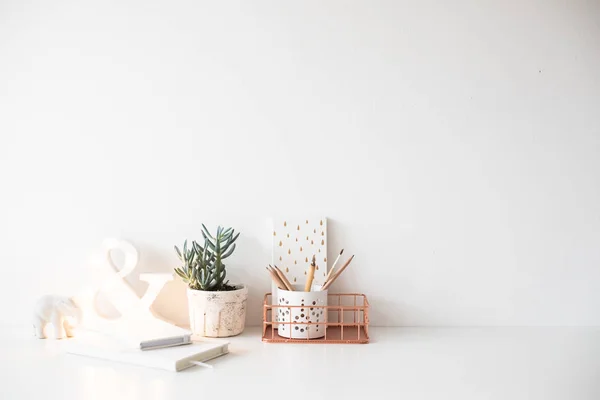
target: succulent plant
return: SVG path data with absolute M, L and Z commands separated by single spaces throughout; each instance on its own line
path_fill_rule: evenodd
M 215 236 L 210 233 L 204 224 L 202 224 L 202 234 L 204 241 L 204 247 L 193 240 L 190 249 L 186 240 L 181 251 L 176 245 L 175 250 L 183 264 L 180 268 L 175 268 L 175 272 L 186 282 L 191 289 L 207 291 L 219 291 L 236 289 L 225 281 L 226 273 L 226 266 L 222 261 L 232 255 L 236 247 L 235 243 L 240 233 L 235 234 L 235 229 L 218 226 Z

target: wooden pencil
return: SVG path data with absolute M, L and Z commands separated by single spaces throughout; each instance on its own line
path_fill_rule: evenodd
M 307 292 L 311 291 L 312 284 L 316 267 L 316 257 L 313 255 L 312 261 L 309 268 L 307 279 L 305 286 L 305 290 L 303 291 Z
M 287 288 L 290 291 L 294 291 L 294 289 L 291 283 L 287 278 L 283 272 L 275 265 L 274 268 L 278 275 L 281 280 Z
M 272 278 L 278 288 L 281 289 L 285 290 L 286 288 L 285 286 L 278 276 L 273 270 L 268 268 L 269 267 L 265 267 L 270 274 Z

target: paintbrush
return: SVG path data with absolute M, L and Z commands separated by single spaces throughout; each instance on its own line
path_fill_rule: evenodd
M 271 275 L 272 279 L 277 287 L 280 289 L 285 290 L 286 287 L 275 272 L 267 267 L 265 267 L 269 272 Z
M 342 249 L 334 262 L 327 276 L 326 275 L 325 284 L 331 277 L 333 272 L 336 265 L 344 251 L 344 249 Z
M 274 268 L 275 271 L 281 280 L 289 291 L 294 291 L 294 289 L 291 283 L 287 278 L 283 272 L 275 265 Z
M 331 279 L 326 282 L 320 290 L 324 290 L 328 289 L 331 285 L 341 274 L 347 267 L 353 259 L 355 255 L 352 255 L 346 262 L 338 271 L 338 272 L 333 275 Z
M 316 267 L 316 257 L 313 255 L 312 261 L 309 268 L 307 279 L 304 292 L 308 292 L 311 291 L 312 284 Z

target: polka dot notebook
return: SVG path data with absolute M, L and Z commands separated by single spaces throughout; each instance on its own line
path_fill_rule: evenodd
M 315 218 L 295 219 L 278 218 L 273 220 L 272 243 L 272 265 L 277 265 L 284 273 L 291 284 L 305 284 L 309 267 L 314 254 L 316 261 L 316 269 L 313 284 L 318 285 L 323 285 L 327 272 L 327 220 L 324 216 Z

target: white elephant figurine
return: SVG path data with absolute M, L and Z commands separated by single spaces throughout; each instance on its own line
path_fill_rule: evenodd
M 36 336 L 41 339 L 47 338 L 44 332 L 45 327 L 48 323 L 52 323 L 54 330 L 54 339 L 61 339 L 65 337 L 72 337 L 75 326 L 81 322 L 82 313 L 80 308 L 72 298 L 63 296 L 47 295 L 40 298 L 37 302 L 35 307 L 33 323 Z

